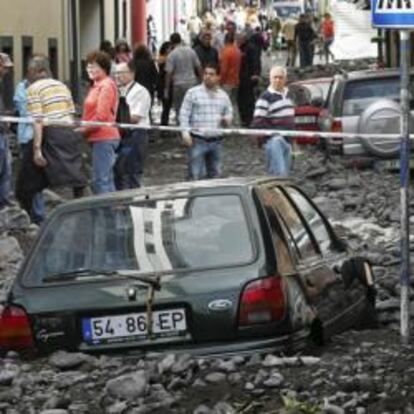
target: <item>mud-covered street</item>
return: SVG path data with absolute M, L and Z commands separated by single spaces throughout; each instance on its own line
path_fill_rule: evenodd
M 413 413 L 412 346 L 401 346 L 399 335 L 399 269 L 400 257 L 398 244 L 399 208 L 398 174 L 370 169 L 361 170 L 350 167 L 344 158 L 337 156 L 325 163 L 321 152 L 317 148 L 301 147 L 295 161 L 293 179 L 310 195 L 357 251 L 368 256 L 373 264 L 378 286 L 379 330 L 344 333 L 322 347 L 312 347 L 301 355 L 263 355 L 210 359 L 196 358 L 189 355 L 128 353 L 104 355 L 69 354 L 64 352 L 42 357 L 23 357 L 11 352 L 0 360 L 0 411 L 8 414 L 27 413 L 61 414 L 68 413 L 261 413 Z M 36 231 L 21 211 L 14 207 L 1 211 L 2 244 L 8 248 L 1 249 L 1 276 L 4 289 L 13 277 L 23 257 L 23 250 L 28 247 Z M 172 136 L 155 137 L 151 143 L 144 182 L 148 185 L 174 182 L 186 178 L 185 152 Z M 223 176 L 264 174 L 263 153 L 245 138 L 233 137 L 225 139 Z M 62 201 L 56 194 L 48 193 L 49 207 Z

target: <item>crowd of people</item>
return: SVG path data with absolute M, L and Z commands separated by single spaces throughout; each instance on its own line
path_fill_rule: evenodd
M 85 69 L 89 87 L 82 103 L 82 121 L 134 124 L 137 128 L 122 129 L 115 126 L 79 126 L 63 125 L 62 121 L 74 121 L 76 114 L 71 92 L 64 83 L 52 77 L 47 56 L 35 55 L 29 60 L 26 77 L 17 86 L 14 98 L 15 108 L 20 117 L 30 116 L 37 121 L 34 125 L 19 123 L 17 130 L 20 158 L 15 191 L 16 199 L 35 223 L 41 223 L 45 217 L 45 204 L 42 193 L 45 188 L 61 186 L 72 188 L 74 197 L 82 197 L 89 184 L 94 195 L 140 187 L 149 143 L 148 128 L 154 123 L 152 107 L 157 100 L 162 107 L 160 125 L 169 125 L 172 109 L 175 114 L 175 123 L 182 127 L 181 140 L 188 153 L 188 179 L 216 178 L 221 175 L 221 149 L 223 136 L 217 129 L 230 126 L 281 129 L 294 129 L 294 107 L 286 87 L 287 73 L 285 67 L 273 67 L 270 73 L 270 85 L 262 94 L 258 94 L 258 84 L 262 74 L 261 55 L 267 46 L 263 30 L 268 21 L 257 15 L 247 14 L 243 23 L 236 10 L 229 10 L 229 14 L 217 25 L 211 13 L 207 13 L 203 22 L 193 18 L 188 25 L 188 43 L 178 31 L 162 44 L 155 59 L 148 45 L 138 44 L 133 50 L 125 40 L 118 40 L 114 46 L 108 41 L 103 41 L 99 48 L 86 56 Z M 291 143 L 276 133 L 273 137 L 261 137 L 256 140 L 265 150 L 268 173 L 281 176 L 289 175 L 291 160 Z M 0 122 L 0 209 L 10 203 L 11 185 L 10 155 L 6 135 L 6 124 Z M 310 64 L 309 52 L 300 46 L 310 35 L 308 22 L 301 19 L 294 29 L 293 36 L 299 47 L 301 63 Z M 13 64 L 8 54 L 0 54 L 0 79 Z M 91 169 L 88 175 L 83 154 L 86 142 L 90 150 Z

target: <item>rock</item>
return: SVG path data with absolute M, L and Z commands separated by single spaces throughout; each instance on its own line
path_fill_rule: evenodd
M 81 365 L 88 360 L 88 356 L 81 353 L 71 353 L 64 351 L 56 351 L 49 359 L 50 365 L 62 370 L 67 370 L 79 367 Z
M 205 377 L 205 381 L 208 383 L 216 383 L 224 381 L 226 378 L 226 374 L 225 374 L 221 372 L 214 372 L 207 374 Z
M 267 354 L 265 358 L 262 363 L 262 366 L 267 367 L 271 367 L 283 365 L 283 363 L 282 359 L 271 354 Z
M 232 406 L 225 402 L 218 402 L 214 407 L 212 411 L 212 414 L 234 414 L 237 412 L 236 411 Z
M 235 372 L 237 368 L 235 363 L 231 360 L 229 361 L 219 361 L 219 363 L 217 367 L 218 370 L 228 373 Z
M 207 386 L 206 382 L 199 378 L 198 378 L 194 381 L 193 386 L 194 387 L 205 387 Z
M 65 202 L 65 199 L 53 191 L 49 189 L 44 189 L 43 192 L 43 196 L 46 203 L 47 204 L 52 206 L 53 207 L 54 207 Z
M 228 375 L 227 380 L 231 385 L 236 385 L 241 382 L 242 378 L 242 376 L 239 372 L 235 372 Z
M 170 371 L 174 364 L 175 364 L 176 358 L 174 354 L 167 354 L 158 364 L 158 371 L 161 375 L 162 373 Z
M 69 411 L 68 411 L 64 409 L 46 409 L 41 411 L 40 414 L 69 414 Z
M 205 405 L 199 405 L 193 412 L 193 414 L 211 414 L 212 412 L 209 407 L 208 407 Z
M 146 375 L 145 371 L 141 370 L 134 373 L 126 374 L 110 380 L 106 383 L 105 390 L 114 398 L 131 401 L 135 400 L 137 398 L 143 397 L 146 393 L 148 388 L 148 384 Z
M 10 386 L 13 382 L 14 378 L 16 377 L 17 373 L 16 371 L 7 370 L 3 370 L 1 371 L 0 372 L 0 385 L 3 386 Z
M 175 374 L 178 374 L 183 372 L 187 370 L 193 363 L 194 362 L 190 354 L 182 354 L 184 355 L 180 355 L 176 363 L 173 364 L 171 368 L 171 372 Z
M 0 210 L 0 234 L 7 231 L 12 230 L 23 230 L 27 229 L 30 225 L 30 219 L 27 213 L 23 210 L 16 206 L 10 206 L 12 207 L 7 207 Z
M 248 391 L 252 391 L 255 387 L 255 385 L 251 382 L 247 382 L 244 387 L 245 390 Z
M 12 237 L 6 237 L 0 239 L 0 267 L 4 267 L 5 263 L 15 263 L 20 262 L 23 258 L 23 253 L 18 242 L 16 238 Z
M 70 403 L 71 402 L 69 398 L 63 395 L 54 395 L 44 403 L 43 409 L 66 409 L 69 407 Z
M 263 386 L 264 386 L 267 388 L 273 388 L 280 387 L 284 380 L 284 378 L 281 374 L 277 373 L 273 373 L 270 377 L 263 382 Z
M 306 178 L 312 179 L 314 178 L 318 178 L 324 175 L 328 172 L 327 168 L 323 166 L 321 166 L 321 167 L 313 169 L 306 174 Z
M 124 413 L 127 408 L 128 407 L 126 402 L 122 401 L 124 402 L 117 402 L 110 406 L 106 409 L 106 414 L 120 414 Z
M 326 184 L 329 189 L 335 191 L 337 191 L 343 189 L 347 187 L 347 180 L 342 178 L 336 178 L 329 180 Z

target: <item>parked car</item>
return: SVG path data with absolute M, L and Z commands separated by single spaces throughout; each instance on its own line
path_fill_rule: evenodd
M 321 212 L 299 188 L 287 181 L 270 178 L 232 178 L 152 187 L 77 200 L 56 208 L 42 228 L 3 304 L 0 315 L 0 348 L 4 350 L 32 348 L 42 353 L 59 349 L 88 352 L 137 348 L 143 350 L 168 350 L 214 355 L 297 350 L 305 346 L 310 338 L 320 343 L 333 334 L 358 325 L 362 321 L 375 321 L 375 291 L 372 272 L 364 259 L 354 257 Z
M 289 84 L 289 92 L 295 104 L 295 122 L 297 130 L 310 131 L 320 131 L 319 116 L 321 111 L 325 104 L 330 86 L 332 82 L 333 77 L 325 77 L 293 82 Z M 315 137 L 304 137 L 297 137 L 295 141 L 299 144 L 316 144 L 319 142 L 319 138 Z
M 325 110 L 321 112 L 320 123 L 322 130 L 326 131 L 350 133 L 361 133 L 360 129 L 366 126 L 366 115 L 373 112 L 373 105 L 377 106 L 378 100 L 387 99 L 398 103 L 400 99 L 400 76 L 398 70 L 393 69 L 385 70 L 371 70 L 351 72 L 347 74 L 335 75 L 334 80 L 331 85 L 326 103 Z M 399 142 L 362 140 L 356 139 L 347 139 L 345 143 L 342 139 L 333 139 L 328 142 L 332 151 L 340 152 L 346 155 L 372 155 L 376 157 L 386 158 L 398 156 L 399 150 Z M 389 131 L 393 128 L 396 133 L 399 129 L 398 118 L 393 114 L 394 126 L 388 124 L 381 129 Z M 379 117 L 388 118 L 386 106 L 384 104 L 384 114 Z M 412 95 L 414 91 L 414 85 L 411 81 L 410 86 Z M 362 117 L 365 122 L 360 122 Z

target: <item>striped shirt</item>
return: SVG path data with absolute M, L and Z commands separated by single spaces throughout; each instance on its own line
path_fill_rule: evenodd
M 50 78 L 38 80 L 29 86 L 27 90 L 27 105 L 28 113 L 35 118 L 45 118 L 52 119 L 71 120 L 72 116 L 75 112 L 75 109 L 71 93 L 65 84 L 57 80 Z
M 203 83 L 188 90 L 185 96 L 181 107 L 179 116 L 180 126 L 184 127 L 199 128 L 212 128 L 210 129 L 220 128 L 223 117 L 231 120 L 233 114 L 232 105 L 227 93 L 219 88 L 213 90 L 207 89 Z M 208 137 L 217 137 L 217 133 L 213 132 L 206 132 L 204 131 L 196 134 Z
M 260 97 L 257 101 L 255 106 L 254 115 L 252 126 L 262 128 L 285 130 L 293 130 L 295 126 L 295 116 L 294 105 L 292 101 L 288 96 L 288 92 L 286 88 L 283 93 L 277 91 L 269 87 Z

